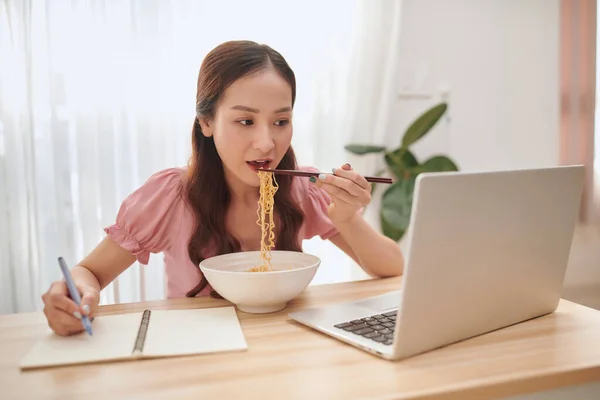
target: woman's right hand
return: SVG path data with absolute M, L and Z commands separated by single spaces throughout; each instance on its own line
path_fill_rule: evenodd
M 48 291 L 42 297 L 45 306 L 43 310 L 48 322 L 49 327 L 57 334 L 63 336 L 73 335 L 84 330 L 80 315 L 86 315 L 92 319 L 94 311 L 99 303 L 99 292 L 97 288 L 83 284 L 76 283 L 75 285 L 80 292 L 81 302 L 81 306 L 79 306 L 71 299 L 65 282 L 61 280 L 52 283 Z

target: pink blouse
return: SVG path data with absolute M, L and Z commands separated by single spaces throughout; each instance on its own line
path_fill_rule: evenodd
M 154 174 L 139 188 L 131 194 L 123 201 L 114 224 L 106 227 L 105 231 L 112 240 L 136 256 L 139 263 L 147 265 L 150 253 L 163 253 L 164 257 L 168 298 L 185 297 L 186 293 L 198 284 L 201 274 L 199 268 L 190 261 L 187 248 L 194 224 L 194 215 L 188 207 L 183 187 L 183 179 L 186 168 L 170 168 Z M 300 242 L 318 235 L 325 241 L 339 232 L 328 218 L 327 209 L 331 198 L 325 191 L 312 184 L 305 178 L 295 178 L 292 188 L 292 192 L 305 214 L 304 223 L 299 232 Z M 199 295 L 208 295 L 211 289 L 208 285 Z M 303 167 L 302 170 L 317 171 L 310 167 Z M 209 255 L 215 249 L 207 249 Z

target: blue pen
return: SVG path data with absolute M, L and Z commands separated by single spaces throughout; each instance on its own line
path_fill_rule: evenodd
M 59 257 L 58 262 L 64 276 L 65 281 L 71 297 L 74 302 L 78 305 L 82 302 L 78 291 L 73 281 L 71 273 L 66 264 L 65 260 L 61 257 Z M 92 335 L 92 329 L 90 321 L 87 315 L 82 315 L 82 322 L 85 329 L 90 336 Z

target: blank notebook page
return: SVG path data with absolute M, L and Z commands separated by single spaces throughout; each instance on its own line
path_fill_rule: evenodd
M 148 326 L 143 352 L 143 356 L 154 357 L 220 352 L 246 349 L 247 345 L 234 307 L 221 307 L 219 308 L 180 310 L 152 310 Z
M 21 369 L 31 368 L 129 359 L 133 360 L 139 357 L 158 357 L 199 354 L 239 350 L 245 350 L 247 346 L 234 306 L 221 308 L 178 310 L 151 310 L 141 354 L 134 357 L 133 352 L 144 312 L 96 317 L 92 324 L 93 336 L 89 337 L 85 331 L 77 335 L 62 337 L 50 332 L 42 338 L 21 361 Z
M 89 336 L 85 331 L 75 335 L 65 337 L 57 335 L 50 331 L 47 335 L 43 337 L 21 361 L 21 368 L 74 364 L 127 358 L 131 356 L 141 317 L 141 313 L 136 313 L 96 317 L 92 324 L 93 330 L 93 336 Z

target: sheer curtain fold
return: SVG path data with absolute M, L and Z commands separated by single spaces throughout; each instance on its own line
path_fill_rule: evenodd
M 600 227 L 600 157 L 595 151 L 595 136 L 598 108 L 596 104 L 597 78 L 597 4 L 597 0 L 561 0 L 560 16 L 561 20 L 560 32 L 561 100 L 560 163 L 565 164 L 582 164 L 586 167 L 585 181 L 580 211 L 580 221 L 585 224 L 594 224 Z
M 343 149 L 345 145 L 351 143 L 363 143 L 380 144 L 392 146 L 397 145 L 397 138 L 390 131 L 391 114 L 396 104 L 398 80 L 401 16 L 402 1 L 358 1 L 351 36 L 337 46 L 339 55 L 330 68 L 322 70 L 322 78 L 315 81 L 315 85 L 320 85 L 314 96 L 315 103 L 311 131 L 318 145 L 315 149 L 315 163 L 324 170 L 349 162 L 355 170 L 367 175 L 372 174 L 383 166 L 381 155 L 354 156 Z M 381 187 L 374 194 L 371 205 L 366 209 L 364 216 L 369 223 L 379 229 L 378 212 L 380 203 Z M 360 279 L 368 277 L 355 263 L 348 261 L 344 265 L 344 276 L 335 276 L 336 279 Z M 325 261 L 332 263 L 344 256 L 336 249 L 331 249 Z
M 35 181 L 33 143 L 34 118 L 30 115 L 36 105 L 27 82 L 32 79 L 32 71 L 27 65 L 27 59 L 32 49 L 32 44 L 26 34 L 32 23 L 31 6 L 21 3 L 11 8 L 11 4 L 0 4 L 0 69 L 0 95 L 2 99 L 2 118 L 0 122 L 0 178 L 2 182 L 0 186 L 0 236 L 2 240 L 1 246 L 0 289 L 1 311 L 10 310 L 28 310 L 34 307 L 35 301 L 31 294 L 39 291 L 41 272 L 39 266 L 37 234 L 39 227 L 35 202 L 38 191 Z M 21 136 L 10 133 L 19 131 L 31 133 Z
M 190 131 L 195 112 L 195 87 L 199 65 L 208 51 L 221 42 L 233 39 L 249 39 L 271 45 L 285 56 L 297 75 L 298 96 L 294 114 L 294 147 L 301 163 L 328 169 L 347 160 L 342 146 L 351 140 L 380 142 L 385 136 L 387 113 L 391 106 L 400 8 L 400 1 L 378 0 L 369 1 L 353 0 L 310 1 L 287 3 L 283 15 L 278 0 L 252 2 L 176 0 L 138 1 L 36 1 L 6 0 L 0 6 L 0 313 L 40 310 L 40 296 L 52 281 L 60 278 L 56 257 L 64 256 L 71 265 L 79 261 L 104 237 L 103 227 L 113 222 L 122 200 L 157 170 L 187 163 L 190 150 Z M 117 283 L 102 292 L 102 303 L 158 299 L 164 296 L 164 274 L 161 255 L 152 255 L 149 267 L 135 265 L 120 276 Z M 305 251 L 319 254 L 324 262 L 314 283 L 350 279 L 351 262 L 332 245 L 316 239 L 305 243 Z

